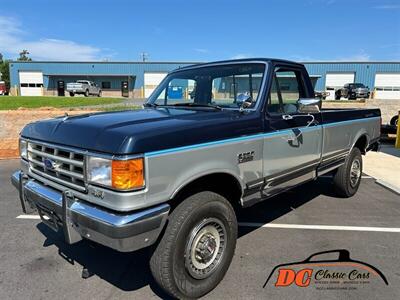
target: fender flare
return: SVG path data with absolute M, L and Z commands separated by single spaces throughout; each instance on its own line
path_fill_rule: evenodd
M 188 185 L 197 180 L 201 178 L 209 175 L 218 174 L 224 174 L 232 176 L 236 180 L 239 185 L 241 189 L 241 191 L 242 195 L 245 189 L 246 185 L 240 177 L 231 170 L 227 169 L 212 169 L 214 170 L 205 171 L 192 176 L 187 179 L 179 184 L 178 186 L 173 192 L 169 200 L 170 200 L 174 199 L 177 194 Z

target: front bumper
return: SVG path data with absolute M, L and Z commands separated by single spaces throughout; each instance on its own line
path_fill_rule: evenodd
M 25 213 L 29 213 L 37 210 L 42 221 L 51 228 L 56 231 L 62 230 L 64 234 L 66 242 L 72 244 L 77 242 L 84 238 L 91 240 L 122 252 L 128 252 L 137 250 L 148 246 L 154 243 L 157 239 L 166 222 L 170 208 L 169 204 L 163 204 L 147 209 L 131 212 L 114 212 L 101 207 L 90 204 L 74 197 L 73 191 L 67 190 L 61 192 L 51 188 L 41 183 L 34 179 L 28 177 L 21 171 L 16 171 L 11 177 L 11 182 L 18 189 L 22 208 Z

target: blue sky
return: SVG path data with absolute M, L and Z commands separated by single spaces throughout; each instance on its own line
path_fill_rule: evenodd
M 159 0 L 121 1 L 117 0 L 85 1 L 0 0 L 0 51 L 5 57 L 15 59 L 21 49 L 28 49 L 35 60 L 90 60 L 133 61 L 140 60 L 140 52 L 148 52 L 150 61 L 206 61 L 246 57 L 273 57 L 304 61 L 355 60 L 359 61 L 378 60 L 400 60 L 400 0 L 246 0 L 179 0 L 165 1 Z

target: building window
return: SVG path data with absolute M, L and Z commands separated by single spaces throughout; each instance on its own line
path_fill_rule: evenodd
M 107 81 L 106 82 L 102 82 L 101 87 L 102 85 L 102 89 L 111 89 L 111 82 Z

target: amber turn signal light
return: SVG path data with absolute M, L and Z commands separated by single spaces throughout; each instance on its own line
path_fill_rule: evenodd
M 142 188 L 144 185 L 144 169 L 143 158 L 136 158 L 138 159 L 126 160 L 112 160 L 112 187 L 116 189 L 124 190 L 128 190 Z

